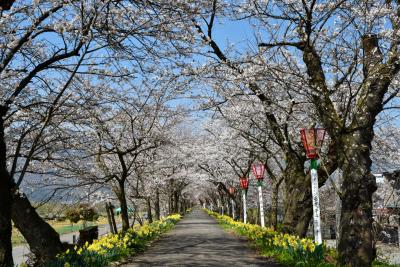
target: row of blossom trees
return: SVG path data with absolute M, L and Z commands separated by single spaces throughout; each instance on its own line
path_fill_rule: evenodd
M 375 123 L 380 113 L 393 102 L 398 94 L 399 48 L 399 1 L 271 1 L 215 1 L 191 22 L 197 31 L 196 40 L 206 48 L 197 52 L 210 58 L 207 65 L 190 69 L 206 78 L 217 94 L 210 104 L 225 115 L 233 125 L 241 131 L 236 115 L 233 120 L 226 116 L 222 107 L 229 105 L 234 108 L 248 100 L 258 101 L 258 116 L 253 116 L 248 124 L 249 128 L 260 126 L 273 144 L 266 147 L 264 157 L 269 159 L 279 155 L 282 168 L 281 174 L 285 183 L 285 201 L 284 230 L 304 236 L 312 214 L 311 206 L 310 177 L 304 170 L 305 158 L 298 135 L 298 129 L 317 124 L 327 130 L 329 138 L 323 161 L 324 167 L 320 169 L 321 186 L 335 169 L 340 168 L 343 172 L 343 183 L 340 195 L 342 203 L 340 227 L 340 238 L 338 248 L 340 265 L 370 266 L 376 253 L 373 243 L 372 196 L 376 189 L 375 179 L 371 171 L 372 163 L 371 154 Z M 234 25 L 246 22 L 255 37 L 244 40 L 245 44 L 232 44 L 225 46 L 221 41 L 218 18 Z M 273 153 L 277 147 L 280 153 Z M 241 112 L 247 112 L 247 108 L 243 108 Z
M 399 1 L 342 0 L 322 1 L 263 0 L 259 1 L 122 1 L 43 0 L 39 1 L 3 1 L 0 6 L 0 91 L 2 99 L 0 106 L 0 250 L 0 265 L 12 265 L 11 246 L 11 219 L 21 232 L 40 261 L 47 261 L 63 250 L 58 234 L 40 218 L 26 196 L 20 190 L 29 177 L 40 175 L 52 195 L 77 191 L 86 195 L 99 194 L 101 198 L 112 194 L 121 207 L 123 230 L 129 228 L 128 202 L 141 203 L 148 209 L 149 220 L 153 209 L 157 218 L 164 206 L 170 212 L 182 211 L 194 198 L 210 197 L 216 199 L 223 193 L 238 201 L 226 188 L 237 183 L 234 177 L 247 175 L 254 160 L 265 163 L 271 180 L 272 225 L 277 226 L 278 195 L 283 191 L 283 231 L 305 236 L 312 214 L 310 176 L 304 164 L 306 160 L 297 129 L 319 125 L 324 127 L 330 136 L 321 154 L 323 166 L 319 174 L 321 187 L 336 169 L 343 170 L 343 184 L 339 193 L 342 203 L 339 251 L 339 265 L 370 266 L 375 254 L 373 240 L 372 196 L 376 188 L 375 179 L 371 172 L 374 131 L 380 113 L 394 103 L 398 94 Z M 239 43 L 224 45 L 222 22 L 246 28 L 253 35 Z M 211 122 L 201 120 L 203 130 L 194 129 L 194 117 L 187 112 L 199 98 Z M 217 196 L 212 193 L 216 187 L 222 193 Z M 383 165 L 389 163 L 380 158 Z
M 180 21 L 169 19 L 182 14 L 185 4 L 180 2 L 173 11 L 165 1 L 150 6 L 147 2 L 124 1 L 84 1 L 72 0 L 44 1 L 2 1 L 0 8 L 0 91 L 1 95 L 0 116 L 0 266 L 11 266 L 13 262 L 11 250 L 11 220 L 23 235 L 39 262 L 49 260 L 64 249 L 57 233 L 38 215 L 21 188 L 30 178 L 40 176 L 40 183 L 49 187 L 50 196 L 78 189 L 89 195 L 105 189 L 113 190 L 122 208 L 124 230 L 128 227 L 125 189 L 132 185 L 129 190 L 140 191 L 143 197 L 151 195 L 147 166 L 159 159 L 155 148 L 176 145 L 171 140 L 174 130 L 184 114 L 171 100 L 184 90 L 170 66 L 172 60 L 178 61 L 179 42 L 176 38 L 178 29 L 186 26 Z M 131 198 L 137 195 L 129 192 Z

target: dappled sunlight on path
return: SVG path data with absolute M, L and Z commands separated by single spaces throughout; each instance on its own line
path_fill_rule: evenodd
M 278 267 L 279 265 L 270 262 L 266 259 L 259 257 L 255 251 L 248 247 L 247 242 L 239 239 L 226 232 L 218 225 L 216 221 L 201 210 L 195 209 L 192 213 L 188 215 L 180 222 L 176 225 L 174 229 L 165 235 L 143 254 L 133 258 L 131 263 L 123 266 L 129 267 L 138 266 L 257 266 Z

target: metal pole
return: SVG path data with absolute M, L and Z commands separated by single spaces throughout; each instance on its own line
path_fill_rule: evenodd
M 243 218 L 245 225 L 247 222 L 247 214 L 246 199 L 246 193 L 244 190 L 242 195 L 243 201 Z
M 235 204 L 233 199 L 231 199 L 232 213 L 232 218 L 235 219 L 235 208 L 234 204 Z
M 311 184 L 313 203 L 313 219 L 315 244 L 321 244 L 322 242 L 321 227 L 320 212 L 319 191 L 318 181 L 317 166 L 317 159 L 311 159 Z
M 259 199 L 260 215 L 261 227 L 265 227 L 264 209 L 263 205 L 262 188 L 262 180 L 258 181 L 258 189 Z

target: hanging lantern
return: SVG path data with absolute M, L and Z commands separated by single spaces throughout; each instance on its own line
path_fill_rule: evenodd
M 246 177 L 241 177 L 240 180 L 240 186 L 242 190 L 246 190 L 248 189 L 249 181 Z
M 229 187 L 229 189 L 228 190 L 230 195 L 234 195 L 236 190 L 235 187 L 231 187 L 233 186 Z
M 318 152 L 322 145 L 326 131 L 324 129 L 320 128 L 314 128 L 310 129 L 301 129 L 300 131 L 303 144 L 306 151 L 306 155 L 308 159 L 315 159 L 319 157 Z
M 252 171 L 257 180 L 261 181 L 262 179 L 263 181 L 265 170 L 265 165 L 260 163 L 256 163 L 258 164 L 253 164 L 252 167 Z

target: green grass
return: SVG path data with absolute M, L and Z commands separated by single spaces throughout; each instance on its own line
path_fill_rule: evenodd
M 47 223 L 49 223 L 60 235 L 78 231 L 83 228 L 83 224 L 82 222 L 75 224 L 71 225 L 71 223 L 67 221 L 61 221 L 63 222 L 52 220 L 48 220 Z M 13 246 L 17 246 L 26 243 L 26 241 L 20 232 L 14 227 L 13 226 L 12 237 L 12 244 Z M 87 222 L 87 226 L 108 224 L 107 218 L 103 217 L 101 217 L 95 222 Z M 117 223 L 120 221 L 117 216 L 116 219 Z

